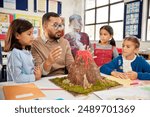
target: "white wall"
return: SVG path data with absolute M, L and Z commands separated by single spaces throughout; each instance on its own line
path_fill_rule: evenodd
M 68 28 L 69 22 L 69 16 L 70 16 L 75 13 L 80 15 L 83 16 L 84 10 L 83 5 L 84 7 L 83 1 L 85 0 L 58 0 L 62 2 L 62 17 L 66 18 L 65 19 L 65 32 L 66 34 L 69 30 L 69 26 Z M 6 13 L 10 13 L 15 14 L 15 13 L 19 14 L 23 14 L 36 16 L 40 16 L 42 19 L 42 15 L 45 13 L 35 13 L 34 10 L 33 5 L 34 7 L 33 2 L 35 0 L 30 0 L 30 4 L 28 4 L 28 11 L 15 10 L 9 9 L 0 8 L 0 12 Z M 2 44 L 3 45 L 4 45 L 3 41 Z

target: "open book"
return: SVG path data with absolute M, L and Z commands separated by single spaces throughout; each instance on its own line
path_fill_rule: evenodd
M 33 99 L 37 99 L 41 97 L 45 97 L 45 96 L 35 84 L 31 83 L 27 84 L 15 85 L 3 86 L 3 91 L 5 98 L 5 100 L 26 100 Z

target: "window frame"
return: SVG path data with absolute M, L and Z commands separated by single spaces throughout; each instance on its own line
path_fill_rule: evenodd
M 146 23 L 146 27 L 145 40 L 143 41 L 147 42 L 150 42 L 150 40 L 148 40 L 148 20 L 150 20 L 150 0 L 148 0 L 148 2 L 147 6 L 148 4 L 147 9 L 147 16 Z
M 122 0 L 112 3 L 110 3 L 110 0 L 109 1 L 109 3 L 105 5 L 99 6 L 97 6 L 97 0 L 95 0 L 95 7 L 94 8 L 86 9 L 86 4 L 84 4 L 84 26 L 94 25 L 94 41 L 96 41 L 96 25 L 101 25 L 106 24 L 110 25 L 108 24 L 113 23 L 122 22 L 122 26 L 124 22 L 124 18 L 123 16 L 123 20 L 120 20 L 110 21 L 110 13 L 111 5 L 115 5 L 120 3 L 124 3 L 124 1 Z M 97 16 L 97 9 L 100 8 L 105 7 L 108 6 L 108 22 L 102 22 L 98 23 L 96 22 Z M 85 24 L 85 22 L 86 18 L 85 20 L 86 15 L 85 15 L 87 11 L 89 11 L 90 10 L 95 10 L 95 22 L 90 24 Z M 122 33 L 122 38 L 123 40 L 123 31 Z M 84 3 L 86 3 L 86 0 L 84 0 Z M 117 41 L 121 41 L 122 40 L 117 40 Z

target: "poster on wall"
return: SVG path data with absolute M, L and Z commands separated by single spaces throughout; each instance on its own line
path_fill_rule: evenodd
M 46 11 L 47 5 L 47 0 L 34 0 L 34 12 L 43 13 L 47 12 Z
M 15 19 L 20 18 L 21 19 L 25 19 L 29 21 L 33 24 L 34 28 L 34 36 L 35 38 L 39 36 L 40 36 L 42 29 L 42 23 L 41 25 L 42 20 L 41 22 L 42 18 L 37 16 L 33 16 L 20 14 L 15 14 L 14 18 L 15 16 Z
M 3 2 L 4 8 L 12 9 L 16 9 L 16 0 L 4 0 L 4 4 Z
M 13 19 L 13 15 L 10 14 L 0 13 L 0 40 L 4 40 L 6 36 L 7 30 L 8 32 L 8 28 L 10 24 L 10 23 Z
M 46 0 L 38 0 L 37 4 L 38 2 L 38 12 L 40 12 L 45 13 L 46 11 Z
M 20 10 L 24 10 L 27 11 L 28 9 L 28 0 L 0 0 L 0 7 L 8 9 Z M 20 1 L 21 1 L 21 2 L 20 3 Z
M 49 7 L 48 11 L 51 12 L 56 12 L 57 14 L 57 1 L 55 1 L 49 0 L 48 5 L 49 6 L 48 9 Z
M 127 2 L 125 5 L 124 21 L 124 37 L 132 35 L 137 36 L 139 38 L 141 38 L 141 32 L 142 16 L 142 1 L 140 0 L 136 0 L 138 1 Z
M 62 2 L 61 1 L 53 0 L 34 0 L 34 12 L 36 12 L 40 13 L 41 11 L 41 13 L 50 12 L 55 12 L 59 14 L 60 16 L 62 12 Z

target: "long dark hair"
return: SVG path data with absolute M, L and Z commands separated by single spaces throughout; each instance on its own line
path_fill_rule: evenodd
M 15 19 L 10 25 L 8 29 L 8 30 L 5 42 L 4 51 L 9 52 L 7 51 L 11 51 L 14 47 L 15 48 L 22 50 L 22 45 L 21 45 L 16 37 L 17 32 L 19 34 L 20 34 L 32 28 L 33 26 L 29 21 L 22 19 Z M 29 50 L 30 48 L 30 46 L 27 46 L 24 48 Z
M 112 27 L 108 25 L 105 25 L 101 27 L 100 30 L 101 31 L 103 29 L 105 29 L 109 34 L 113 36 L 114 34 L 113 28 Z M 113 37 L 112 38 L 110 41 L 110 45 L 115 46 L 116 46 L 116 43 Z M 101 42 L 99 39 L 99 44 Z

